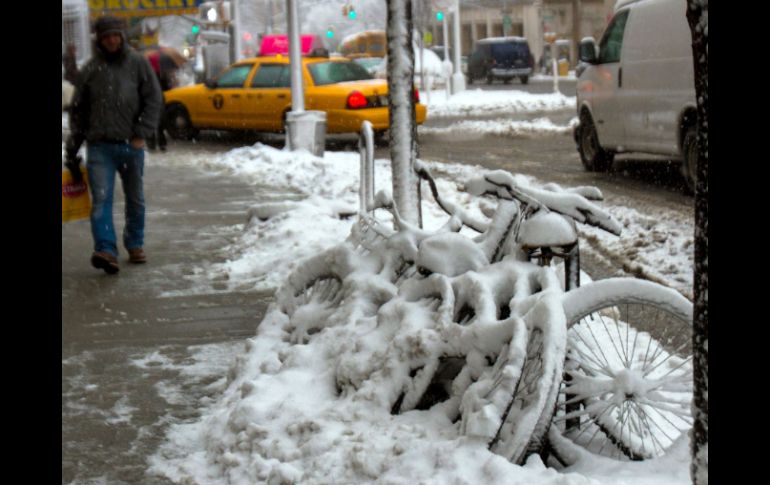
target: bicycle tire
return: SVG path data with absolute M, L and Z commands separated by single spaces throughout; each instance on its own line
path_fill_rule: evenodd
M 568 328 L 567 354 L 569 370 L 560 391 L 555 422 L 564 437 L 593 453 L 623 460 L 643 460 L 662 456 L 692 424 L 690 406 L 692 395 L 692 304 L 676 291 L 653 282 L 629 278 L 612 278 L 594 282 L 566 293 L 563 302 Z
M 547 436 L 551 423 L 560 387 L 561 377 L 566 348 L 564 340 L 565 332 L 557 327 L 564 326 L 564 321 L 554 315 L 547 315 L 544 319 L 542 311 L 534 311 L 536 323 L 529 330 L 525 361 L 515 390 L 504 414 L 502 422 L 495 436 L 489 444 L 489 449 L 516 464 L 522 464 L 532 454 L 542 452 L 547 443 Z

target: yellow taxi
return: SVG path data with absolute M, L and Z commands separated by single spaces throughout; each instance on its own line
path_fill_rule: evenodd
M 277 55 L 268 57 L 257 57 L 238 61 L 225 70 L 214 80 L 206 83 L 172 89 L 164 93 L 165 103 L 164 127 L 173 138 L 192 139 L 200 129 L 229 130 L 251 130 L 265 132 L 283 132 L 286 114 L 291 108 L 290 69 L 288 56 Z M 305 109 L 324 111 L 327 115 L 327 133 L 359 132 L 364 119 L 370 121 L 376 134 L 381 135 L 389 126 L 387 80 L 374 78 L 361 66 L 345 58 L 315 57 L 302 57 L 302 74 L 305 90 Z M 414 88 L 416 123 L 423 124 L 428 108 L 419 102 L 419 92 Z

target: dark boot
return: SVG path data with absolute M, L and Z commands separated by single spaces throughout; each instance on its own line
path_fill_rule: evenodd
M 146 257 L 145 253 L 142 248 L 137 248 L 128 250 L 129 256 L 129 262 L 133 264 L 141 264 L 146 263 Z
M 119 272 L 119 268 L 118 263 L 116 257 L 109 253 L 105 252 L 94 252 L 91 258 L 91 262 L 92 266 L 98 269 L 103 269 L 106 273 L 111 274 L 115 274 Z

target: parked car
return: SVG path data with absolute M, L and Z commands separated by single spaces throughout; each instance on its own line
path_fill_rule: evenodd
M 516 76 L 523 84 L 527 84 L 534 67 L 534 59 L 531 53 L 528 42 L 522 37 L 497 37 L 478 40 L 474 46 L 474 50 L 468 59 L 467 78 L 469 84 L 478 79 L 485 79 L 489 85 L 496 79 L 500 79 L 507 83 Z
M 163 125 L 172 137 L 187 139 L 194 137 L 200 129 L 233 130 L 249 130 L 271 132 L 284 132 L 286 113 L 291 110 L 291 99 L 289 59 L 286 55 L 244 59 L 230 66 L 214 80 L 207 83 L 173 89 L 164 93 L 166 110 Z M 363 121 L 371 121 L 376 135 L 381 135 L 389 126 L 387 81 L 373 78 L 363 67 L 346 58 L 302 57 L 302 72 L 306 110 L 323 110 L 327 115 L 327 133 L 359 132 Z M 419 92 L 415 89 L 417 123 L 422 124 L 426 117 L 427 107 L 419 102 Z
M 587 66 L 579 76 L 577 86 L 577 108 L 579 123 L 575 130 L 575 138 L 583 165 L 589 171 L 608 170 L 616 153 L 635 152 L 659 155 L 680 160 L 684 177 L 690 187 L 694 186 L 697 154 L 696 135 L 696 102 L 694 84 L 691 34 L 686 17 L 686 0 L 641 0 L 633 3 L 620 3 L 598 46 L 593 38 L 583 39 L 580 46 L 580 58 Z

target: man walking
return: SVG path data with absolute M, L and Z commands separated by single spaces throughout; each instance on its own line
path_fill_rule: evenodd
M 122 241 L 129 254 L 129 262 L 137 264 L 147 262 L 143 248 L 144 240 L 145 208 L 143 188 L 144 154 L 145 139 L 151 137 L 158 125 L 162 103 L 162 96 L 157 79 L 148 61 L 128 45 L 123 20 L 110 16 L 102 16 L 95 23 L 96 46 L 95 53 L 78 75 L 70 113 L 70 136 L 66 143 L 67 165 L 76 180 L 81 177 L 79 166 L 81 159 L 77 154 L 82 142 L 87 142 L 87 157 L 88 177 L 92 198 L 91 227 L 94 244 L 91 265 L 112 275 L 119 271 L 117 242 L 113 220 L 113 197 L 116 172 L 120 175 L 125 195 L 125 226 Z

